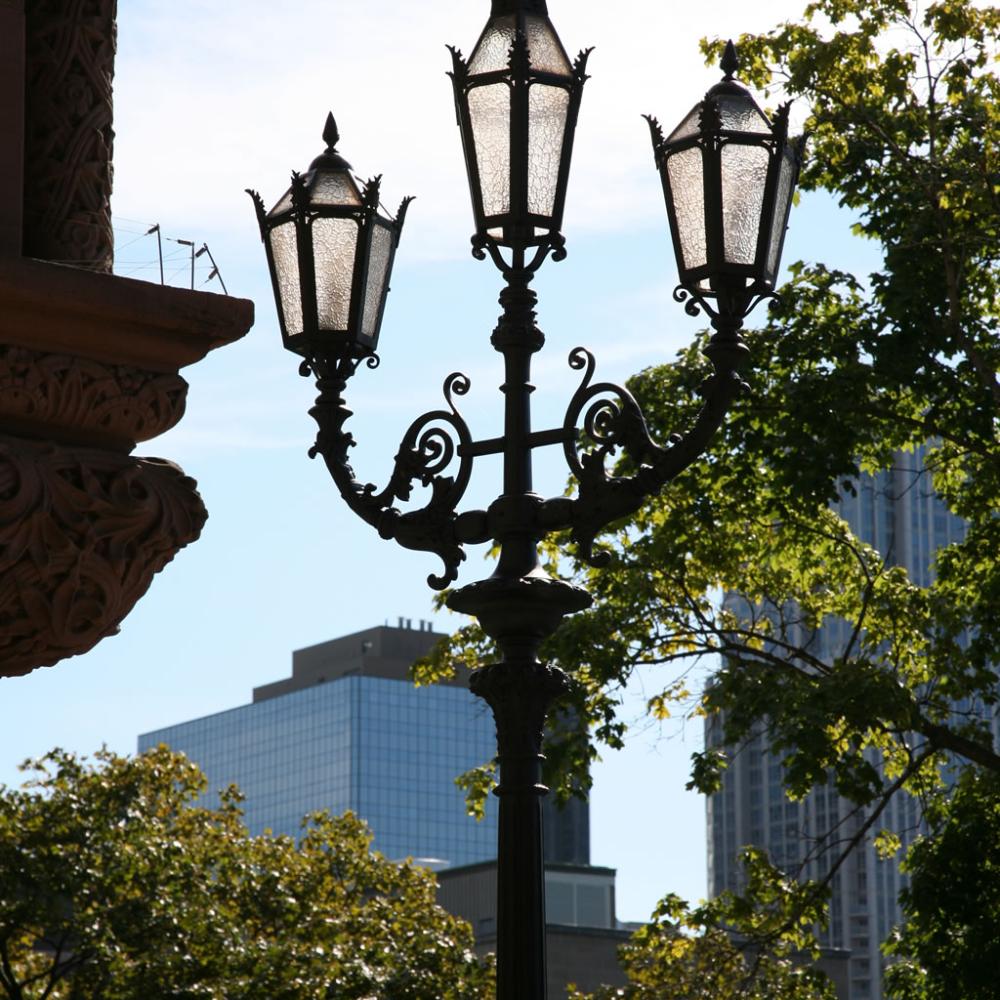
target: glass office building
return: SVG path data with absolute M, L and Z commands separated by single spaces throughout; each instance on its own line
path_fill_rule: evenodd
M 823 836 L 837 828 L 839 839 L 848 839 L 860 829 L 864 818 L 830 786 L 817 788 L 803 800 L 795 803 L 785 797 L 780 759 L 770 756 L 765 736 L 758 736 L 732 754 L 720 791 L 707 800 L 709 893 L 739 888 L 742 869 L 736 859 L 740 847 L 750 844 L 766 848 L 773 862 L 792 872 L 801 871 L 803 878 L 818 877 L 826 872 L 827 858 L 812 858 Z M 859 478 L 856 495 L 845 495 L 836 508 L 860 539 L 872 545 L 891 563 L 905 567 L 912 582 L 925 587 L 931 580 L 937 550 L 965 537 L 965 522 L 951 514 L 932 490 L 922 448 L 915 453 L 899 453 L 894 468 Z M 829 926 L 820 942 L 828 948 L 849 950 L 849 1000 L 881 1000 L 881 944 L 901 918 L 896 898 L 906 879 L 899 870 L 898 858 L 886 861 L 879 859 L 871 842 L 871 833 L 833 878 Z M 906 795 L 896 795 L 877 826 L 897 831 L 907 845 L 920 830 L 917 802 Z M 826 623 L 812 638 L 812 651 L 828 661 L 847 645 L 851 629 L 844 620 Z M 719 720 L 709 720 L 705 741 L 710 745 L 721 744 Z
M 293 653 L 293 676 L 254 690 L 252 703 L 139 736 L 138 751 L 163 743 L 185 754 L 202 768 L 211 784 L 207 795 L 215 800 L 220 789 L 236 783 L 245 796 L 245 819 L 250 832 L 298 833 L 303 816 L 324 808 L 336 815 L 350 809 L 370 824 L 376 849 L 392 859 L 415 857 L 434 867 L 466 865 L 496 858 L 497 810 L 492 796 L 482 822 L 468 816 L 455 778 L 469 768 L 489 761 L 496 753 L 494 720 L 487 705 L 457 683 L 417 688 L 409 681 L 409 667 L 441 637 L 422 622 L 417 630 L 401 619 L 400 626 L 369 629 Z M 573 864 L 589 863 L 589 815 L 585 803 L 577 802 L 564 811 L 546 807 L 547 858 Z

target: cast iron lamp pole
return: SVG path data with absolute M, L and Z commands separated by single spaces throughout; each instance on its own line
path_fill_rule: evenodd
M 705 349 L 714 370 L 702 388 L 704 406 L 691 427 L 661 447 L 650 438 L 640 406 L 625 388 L 594 380 L 595 358 L 581 346 L 570 352 L 569 365 L 584 374 L 560 428 L 532 430 L 530 360 L 545 342 L 535 320 L 532 277 L 547 257 L 565 258 L 561 225 L 572 147 L 589 49 L 571 63 L 548 17 L 544 0 L 493 0 L 491 16 L 468 61 L 452 48 L 452 78 L 476 225 L 472 251 L 479 260 L 489 256 L 503 275 L 502 311 L 490 342 L 505 360 L 503 436 L 475 442 L 454 401 L 469 390 L 469 379 L 455 372 L 443 383 L 447 407 L 419 416 L 405 433 L 386 488 L 358 482 L 346 458 L 355 440 L 347 431 L 346 384 L 362 362 L 377 367 L 376 349 L 393 259 L 409 198 L 394 218 L 380 212 L 378 177 L 360 186 L 336 148 L 339 137 L 331 115 L 324 132 L 327 148 L 270 211 L 252 191 L 271 272 L 284 344 L 303 359 L 299 370 L 316 377 L 319 396 L 311 412 L 320 427 L 311 455 L 321 454 L 345 502 L 384 538 L 440 556 L 445 570 L 427 581 L 439 590 L 455 582 L 465 545 L 496 541 L 501 554 L 491 577 L 453 590 L 448 607 L 475 616 L 500 649 L 501 660 L 474 671 L 469 686 L 492 707 L 497 727 L 499 774 L 497 973 L 499 1000 L 544 1000 L 546 993 L 544 887 L 541 815 L 543 727 L 550 707 L 569 687 L 565 673 L 537 659 L 539 647 L 567 615 L 590 606 L 591 597 L 579 587 L 549 576 L 539 564 L 538 543 L 553 531 L 569 530 L 581 557 L 596 566 L 607 562 L 608 554 L 593 551 L 594 538 L 611 522 L 634 512 L 701 454 L 743 385 L 740 373 L 748 352 L 739 335 L 743 320 L 758 301 L 772 295 L 802 147 L 787 136 L 787 106 L 770 122 L 734 76 L 738 64 L 731 43 L 721 64 L 726 75 L 668 137 L 649 119 L 680 275 L 675 297 L 691 316 L 705 310 L 715 331 Z M 532 452 L 546 445 L 562 445 L 578 495 L 545 499 L 532 490 Z M 503 491 L 487 510 L 458 511 L 476 457 L 503 454 Z M 401 512 L 394 502 L 409 500 L 415 481 L 431 491 L 425 506 Z M 610 476 L 606 465 L 620 449 L 637 469 L 631 476 Z

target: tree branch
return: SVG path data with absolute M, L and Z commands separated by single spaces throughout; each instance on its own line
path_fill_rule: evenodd
M 936 748 L 947 750 L 996 773 L 1000 773 L 1000 756 L 987 745 L 957 734 L 945 726 L 921 718 L 915 728 L 917 732 L 926 737 Z

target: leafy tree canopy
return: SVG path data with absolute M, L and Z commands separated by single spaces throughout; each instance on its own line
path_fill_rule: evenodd
M 619 713 L 619 692 L 640 665 L 662 665 L 662 689 L 648 705 L 660 719 L 679 709 L 711 718 L 730 747 L 763 730 L 783 763 L 791 797 L 831 781 L 865 816 L 854 842 L 877 834 L 886 803 L 900 791 L 935 797 L 948 760 L 1000 774 L 1000 763 L 983 717 L 996 711 L 1000 657 L 1000 305 L 997 262 L 1000 244 L 1000 81 L 996 75 L 1000 9 L 969 0 L 815 0 L 800 20 L 738 41 L 745 81 L 806 110 L 810 139 L 801 186 L 829 193 L 856 216 L 855 232 L 881 246 L 882 267 L 865 277 L 799 261 L 763 327 L 747 334 L 754 356 L 747 390 L 707 453 L 639 514 L 605 534 L 613 566 L 597 571 L 549 547 L 550 570 L 584 584 L 596 597 L 594 608 L 567 621 L 545 653 L 574 676 L 572 724 L 549 747 L 550 781 L 568 795 L 602 745 L 619 747 L 627 728 Z M 836 512 L 836 501 L 857 489 L 857 475 L 901 464 L 914 470 L 913 490 L 935 492 L 967 525 L 966 537 L 938 553 L 933 574 L 910 577 L 888 543 L 880 550 L 859 540 Z M 630 382 L 661 440 L 691 423 L 707 369 L 697 343 L 672 365 L 645 370 Z M 423 667 L 423 678 L 490 654 L 481 632 L 470 625 Z M 726 750 L 711 747 L 695 756 L 691 784 L 707 794 L 716 790 L 728 760 Z M 818 628 L 835 617 L 849 624 L 832 656 L 816 654 Z M 693 707 L 686 671 L 702 656 L 716 673 Z M 952 828 L 942 819 L 913 860 L 915 874 L 937 864 L 930 845 Z M 474 798 L 488 789 L 489 773 L 480 769 L 465 780 Z M 913 927 L 923 897 L 912 895 L 906 912 Z M 844 858 L 832 851 L 828 878 Z M 722 42 L 703 45 L 714 61 Z M 918 925 L 932 935 L 947 922 Z M 951 800 L 936 796 L 943 817 Z M 917 962 L 931 951 L 911 948 Z
M 888 952 L 894 960 L 887 974 L 888 995 L 901 1000 L 991 1000 L 997 995 L 997 960 L 1000 953 L 1000 775 L 977 768 L 966 768 L 947 795 L 937 795 L 928 812 L 929 834 L 917 840 L 909 851 L 904 866 L 912 882 L 900 895 L 906 920 L 890 941 Z
M 462 1000 L 493 997 L 492 968 L 473 954 L 470 927 L 436 906 L 434 876 L 409 864 L 393 864 L 370 850 L 371 834 L 354 816 L 313 815 L 298 843 L 288 837 L 250 837 L 242 823 L 237 790 L 225 792 L 217 809 L 194 804 L 207 785 L 202 773 L 184 757 L 161 747 L 131 759 L 100 751 L 92 763 L 59 749 L 24 766 L 35 775 L 21 790 L 0 789 L 0 996 L 9 1000 L 178 1000 L 190 998 L 301 1000 L 328 998 L 398 1000 Z
M 808 967 L 808 959 L 815 957 L 810 922 L 822 919 L 823 898 L 817 897 L 772 867 L 760 851 L 748 848 L 742 853 L 756 905 L 748 905 L 746 898 L 726 893 L 693 909 L 676 895 L 668 895 L 657 906 L 648 925 L 643 926 L 621 950 L 621 959 L 630 984 L 622 988 L 606 987 L 591 995 L 570 991 L 570 1000 L 660 1000 L 667 997 L 689 1000 L 835 1000 L 836 994 L 826 977 Z M 755 943 L 765 934 L 775 937 L 776 945 L 765 952 Z

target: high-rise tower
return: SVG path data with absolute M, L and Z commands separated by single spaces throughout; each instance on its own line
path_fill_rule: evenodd
M 838 841 L 855 835 L 865 818 L 831 786 L 815 788 L 803 801 L 793 802 L 785 797 L 780 759 L 769 754 L 766 738 L 761 734 L 733 752 L 720 792 L 708 798 L 708 882 L 711 895 L 739 888 L 741 870 L 736 858 L 742 845 L 765 847 L 774 863 L 807 879 L 826 873 L 829 857 L 811 858 L 820 839 L 836 828 Z M 904 567 L 913 582 L 926 587 L 931 581 L 936 550 L 964 538 L 965 526 L 933 492 L 925 463 L 925 448 L 913 453 L 897 453 L 894 468 L 872 475 L 863 474 L 856 484 L 856 495 L 845 495 L 835 507 L 860 540 L 874 546 L 889 562 Z M 897 898 L 904 881 L 897 859 L 879 860 L 869 836 L 833 877 L 829 925 L 820 942 L 827 947 L 850 950 L 850 1000 L 881 1000 L 881 943 L 901 918 Z M 878 826 L 894 830 L 907 845 L 920 829 L 917 802 L 902 794 L 895 796 Z M 845 646 L 851 628 L 842 620 L 825 624 L 815 638 L 812 652 L 829 661 Z M 709 720 L 705 740 L 710 746 L 722 743 L 718 720 Z

